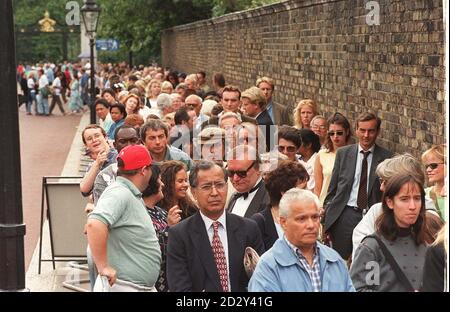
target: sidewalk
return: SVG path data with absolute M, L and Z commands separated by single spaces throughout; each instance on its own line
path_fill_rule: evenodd
M 34 251 L 33 256 L 26 275 L 26 287 L 32 292 L 70 292 L 74 291 L 67 288 L 63 287 L 62 283 L 66 280 L 71 279 L 88 279 L 88 271 L 70 267 L 68 262 L 56 262 L 56 270 L 53 270 L 52 262 L 42 262 L 41 267 L 41 274 L 38 274 L 39 256 L 39 241 Z M 73 141 L 62 172 L 60 176 L 83 176 L 88 162 L 86 158 L 83 154 L 84 148 L 81 138 L 81 133 L 85 126 L 89 124 L 89 111 L 82 116 L 82 117 Z M 51 259 L 51 251 L 48 221 L 45 221 L 44 226 L 42 244 L 42 259 Z M 89 283 L 84 283 L 79 286 L 87 290 L 89 289 Z

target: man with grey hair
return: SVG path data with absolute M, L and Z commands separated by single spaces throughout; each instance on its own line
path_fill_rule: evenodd
M 317 196 L 308 190 L 293 188 L 284 194 L 279 204 L 280 224 L 284 232 L 284 236 L 279 238 L 269 250 L 261 257 L 251 278 L 248 289 L 252 292 L 291 292 L 295 291 L 302 292 L 355 292 L 348 272 L 346 263 L 337 252 L 317 241 L 320 225 L 319 200 Z
M 170 95 L 165 93 L 160 93 L 162 94 L 159 94 L 156 101 L 157 103 L 157 107 L 160 111 L 161 112 L 161 116 L 164 116 L 169 113 L 173 112 L 172 105 L 172 101 L 173 101 Z
M 191 169 L 189 179 L 192 193 L 196 200 L 199 208 L 198 212 L 192 216 L 169 228 L 167 251 L 167 278 L 170 292 L 242 292 L 247 290 L 248 280 L 243 261 L 246 247 L 251 247 L 260 254 L 264 253 L 264 248 L 260 232 L 255 221 L 230 214 L 224 210 L 227 193 L 227 177 L 223 168 L 210 161 L 201 160 Z
M 209 120 L 209 116 L 205 115 L 206 114 L 201 113 L 202 105 L 202 98 L 197 95 L 193 94 L 188 96 L 185 100 L 185 106 L 190 109 L 194 110 L 197 117 L 196 117 L 193 128 L 195 138 L 201 131 L 201 127 L 202 123 L 206 122 Z

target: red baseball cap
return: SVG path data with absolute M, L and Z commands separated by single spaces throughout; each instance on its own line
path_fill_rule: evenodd
M 147 149 L 142 145 L 130 145 L 122 149 L 117 158 L 117 159 L 121 159 L 123 163 L 123 167 L 119 167 L 123 170 L 133 170 L 140 169 L 152 164 L 152 159 Z

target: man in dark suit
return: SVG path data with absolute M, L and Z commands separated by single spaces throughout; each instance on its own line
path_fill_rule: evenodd
M 393 156 L 391 152 L 379 146 L 375 143 L 380 130 L 381 121 L 374 113 L 362 113 L 356 121 L 356 135 L 359 139 L 359 143 L 343 147 L 337 150 L 336 157 L 327 196 L 324 202 L 324 206 L 326 210 L 324 231 L 329 234 L 332 242 L 332 246 L 344 259 L 348 259 L 352 253 L 352 234 L 353 230 L 369 207 L 381 200 L 380 182 L 375 173 L 377 165 L 385 159 Z
M 248 116 L 256 119 L 259 127 L 259 131 L 265 136 L 266 146 L 266 151 L 271 150 L 273 146 L 271 146 L 270 141 L 271 137 L 274 137 L 275 128 L 271 126 L 274 125 L 270 116 L 266 108 L 267 102 L 263 92 L 257 87 L 251 87 L 243 92 L 241 96 L 242 108 L 243 113 Z
M 227 178 L 224 170 L 213 162 L 201 160 L 191 169 L 189 178 L 192 192 L 198 203 L 199 212 L 169 229 L 167 256 L 167 274 L 169 289 L 173 292 L 199 292 L 203 291 L 210 292 L 239 292 L 246 291 L 249 279 L 245 271 L 243 263 L 245 248 L 250 246 L 261 255 L 264 251 L 261 235 L 256 223 L 252 220 L 244 218 L 225 212 L 224 208 L 227 192 Z
M 265 183 L 260 174 L 259 168 L 260 160 L 258 153 L 253 147 L 246 145 L 241 145 L 236 147 L 227 154 L 227 172 L 233 186 L 237 191 L 233 194 L 227 207 L 227 211 L 234 214 L 245 217 L 250 217 L 254 214 L 263 210 L 266 206 L 270 204 L 270 199 L 265 187 Z

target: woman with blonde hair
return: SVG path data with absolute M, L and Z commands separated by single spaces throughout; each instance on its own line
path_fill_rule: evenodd
M 445 198 L 441 196 L 441 192 L 444 187 L 444 183 L 446 174 L 446 165 L 445 156 L 446 144 L 442 144 L 438 145 L 435 145 L 423 153 L 421 158 L 423 163 L 425 167 L 425 171 L 427 175 L 429 184 L 433 185 L 425 189 L 425 194 L 433 200 L 441 218 L 444 220 L 448 220 L 445 210 Z
M 158 108 L 157 105 L 157 98 L 158 96 L 161 92 L 161 81 L 156 79 L 152 79 L 148 85 L 147 88 L 146 101 L 145 106 L 149 107 L 150 108 Z
M 161 88 L 161 93 L 172 94 L 174 89 L 172 85 L 169 81 L 164 81 L 163 83 L 162 81 Z
M 298 129 L 307 128 L 308 128 L 309 130 L 311 121 L 317 114 L 318 116 L 318 110 L 317 105 L 315 101 L 311 99 L 304 99 L 299 102 L 294 110 L 294 127 Z

